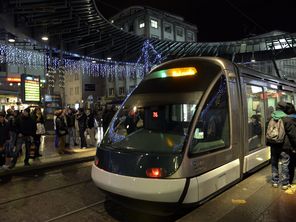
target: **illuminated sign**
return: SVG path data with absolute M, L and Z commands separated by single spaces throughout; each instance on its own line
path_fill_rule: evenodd
M 183 67 L 179 68 L 174 68 L 163 70 L 155 71 L 148 75 L 147 79 L 156 78 L 162 78 L 173 77 L 177 77 L 192 76 L 197 74 L 197 69 L 194 67 Z
M 22 89 L 23 95 L 23 101 L 26 102 L 40 102 L 40 78 L 36 76 L 26 75 L 27 74 L 22 74 L 21 77 L 22 82 L 22 86 L 23 90 Z
M 21 82 L 21 78 L 13 77 L 8 77 L 7 80 L 9 82 L 20 83 Z

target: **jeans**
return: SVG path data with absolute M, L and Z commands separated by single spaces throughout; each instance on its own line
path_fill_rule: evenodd
M 54 142 L 55 148 L 58 148 L 59 146 L 59 139 L 57 130 L 55 128 L 55 133 Z
M 13 154 L 14 148 L 16 145 L 17 136 L 16 132 L 12 131 L 9 132 L 10 137 L 9 144 L 9 149 L 7 153 L 8 158 L 9 157 L 13 157 Z
M 86 131 L 87 133 L 90 137 L 90 144 L 88 145 L 92 146 L 96 146 L 96 142 L 95 135 L 96 131 L 94 127 L 92 128 L 87 128 Z
M 86 141 L 85 135 L 83 134 L 85 134 L 85 130 L 87 129 L 84 128 L 79 128 L 79 133 L 81 142 L 80 146 L 81 144 L 81 148 L 86 147 L 87 146 Z
M 289 170 L 290 156 L 288 152 L 280 149 L 277 147 L 271 147 L 271 156 L 272 176 L 272 183 L 274 183 L 278 184 L 281 182 L 282 185 L 286 185 L 290 183 L 290 175 Z M 280 176 L 279 173 L 279 159 L 281 162 L 281 174 Z
M 76 143 L 76 131 L 75 127 L 68 127 L 68 134 L 66 136 L 66 145 L 67 143 L 70 147 L 71 143 L 71 139 L 73 141 L 73 145 L 77 144 Z
M 38 134 L 34 135 L 34 141 L 35 147 L 35 151 L 34 155 L 36 156 L 40 155 L 40 151 L 39 153 L 40 148 L 41 140 L 40 142 L 41 138 L 41 135 L 36 135 Z

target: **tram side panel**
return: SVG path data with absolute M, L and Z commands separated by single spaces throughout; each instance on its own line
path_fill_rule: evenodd
M 210 116 L 208 119 L 215 118 L 221 118 L 225 117 L 220 132 L 221 132 L 220 136 L 213 140 L 205 143 L 198 142 L 198 147 L 193 146 L 194 141 L 191 142 L 189 152 L 192 155 L 197 149 L 209 149 L 216 146 L 216 149 L 214 148 L 208 152 L 202 153 L 196 156 L 191 157 L 191 162 L 195 171 L 198 176 L 190 179 L 190 185 L 184 203 L 196 202 L 204 199 L 215 193 L 225 187 L 240 179 L 240 162 L 239 155 L 241 147 L 240 141 L 241 137 L 240 129 L 242 128 L 240 118 L 241 109 L 239 91 L 237 83 L 237 77 L 232 69 L 231 73 L 232 77 L 230 78 L 227 76 L 229 71 L 225 70 L 225 72 L 212 88 L 207 98 L 203 103 L 204 108 L 201 111 L 199 119 L 196 124 L 196 128 L 198 129 L 198 125 L 202 122 L 203 111 L 206 109 Z M 213 99 L 213 97 L 217 99 L 213 103 L 217 105 L 211 108 L 206 107 Z M 221 89 L 221 79 L 224 78 L 226 85 L 225 89 Z M 219 101 L 222 105 L 223 102 L 227 102 L 227 106 L 219 105 Z M 197 193 L 193 192 L 196 190 L 192 187 L 196 187 Z M 216 95 L 218 91 L 222 95 Z M 195 128 L 194 134 L 198 134 L 197 133 Z M 193 197 L 197 198 L 195 201 Z M 209 122 L 211 120 L 205 120 Z

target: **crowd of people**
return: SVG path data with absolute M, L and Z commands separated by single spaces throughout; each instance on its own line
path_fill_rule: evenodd
M 71 153 L 71 149 L 69 149 L 70 145 L 77 146 L 80 144 L 80 149 L 85 149 L 87 146 L 92 147 L 96 146 L 96 139 L 95 135 L 99 124 L 98 123 L 93 112 L 89 109 L 85 110 L 82 108 L 80 108 L 76 111 L 75 109 L 67 108 L 63 110 L 56 110 L 54 119 L 55 141 L 55 146 L 60 154 Z M 86 136 L 89 136 L 89 143 L 87 145 Z M 78 143 L 78 138 L 81 140 Z
M 27 108 L 20 112 L 17 110 L 9 109 L 5 112 L 1 110 L 0 115 L 0 168 L 7 169 L 14 168 L 21 154 L 22 154 L 23 146 L 25 147 L 24 166 L 30 166 L 29 160 L 43 156 L 40 152 L 41 138 L 46 132 L 45 125 L 45 121 L 40 107 L 36 107 L 33 109 Z M 110 107 L 106 107 L 101 116 L 96 116 L 92 110 L 80 108 L 77 110 L 70 108 L 55 111 L 53 124 L 55 135 L 54 144 L 59 154 L 70 154 L 74 152 L 70 147 L 80 146 L 81 150 L 90 147 L 96 147 L 98 138 L 96 136 L 98 128 L 102 123 L 105 132 L 115 112 L 114 106 Z
M 25 147 L 25 151 L 24 166 L 30 166 L 29 162 L 31 149 L 31 144 L 34 144 L 34 153 L 32 158 L 37 158 L 41 156 L 40 151 L 40 141 L 42 133 L 46 133 L 40 131 L 40 126 L 44 128 L 44 119 L 40 107 L 36 107 L 31 113 L 29 107 L 21 112 L 17 110 L 8 109 L 6 113 L 4 112 L 0 112 L 0 166 L 7 169 L 12 168 L 16 165 L 18 158 L 22 152 L 23 143 Z

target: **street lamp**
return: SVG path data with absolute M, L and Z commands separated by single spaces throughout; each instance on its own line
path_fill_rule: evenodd
M 49 39 L 47 35 L 44 35 L 40 38 L 44 41 L 48 41 L 48 39 Z

